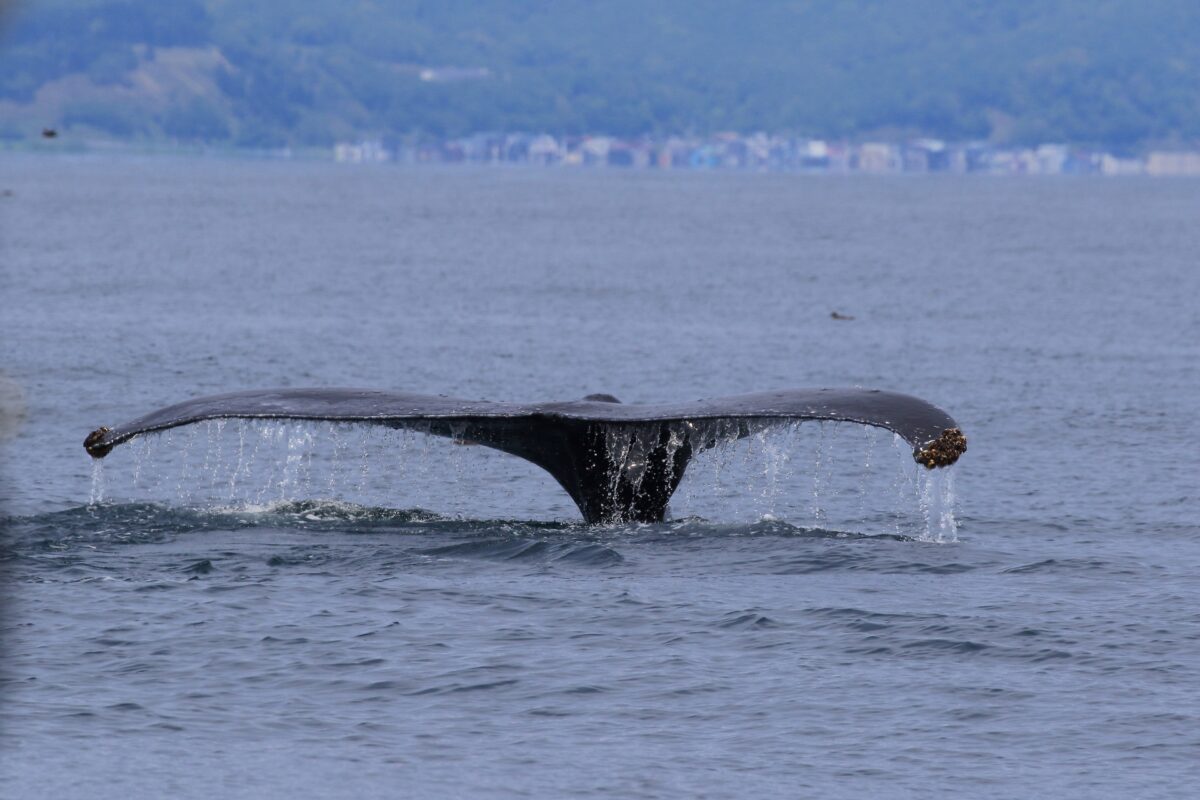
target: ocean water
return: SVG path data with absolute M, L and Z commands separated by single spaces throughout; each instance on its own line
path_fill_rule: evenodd
M 1200 776 L 1200 187 L 1188 180 L 890 178 L 349 167 L 248 161 L 4 156 L 0 163 L 0 369 L 4 602 L 0 683 L 0 797 L 1006 797 L 1188 797 Z M 136 440 L 94 465 L 80 446 L 87 432 L 199 394 L 271 386 L 363 386 L 499 400 L 538 401 L 609 391 L 627 402 L 686 400 L 776 387 L 872 385 L 919 395 L 947 409 L 964 427 L 971 449 L 951 471 L 923 474 L 890 435 L 852 425 L 806 424 L 751 439 L 696 460 L 662 525 L 586 526 L 553 481 L 526 463 L 477 447 L 344 425 L 208 423 Z

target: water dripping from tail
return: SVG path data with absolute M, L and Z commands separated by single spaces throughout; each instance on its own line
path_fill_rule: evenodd
M 939 543 L 950 543 L 957 542 L 958 523 L 955 516 L 954 505 L 955 500 L 953 467 L 939 470 L 920 470 L 917 474 L 919 486 L 919 501 L 925 524 L 925 533 L 921 540 Z
M 463 430 L 446 439 L 421 426 L 392 429 L 351 423 L 237 419 L 207 421 L 189 428 L 140 435 L 130 449 L 132 481 L 119 470 L 105 476 L 101 460 L 93 461 L 91 503 L 137 494 L 162 501 L 174 494 L 175 503 L 251 509 L 287 501 L 324 500 L 352 502 L 370 507 L 424 508 L 477 519 L 488 501 L 512 515 L 528 514 L 534 497 L 543 504 L 536 514 L 561 518 L 564 511 L 560 487 L 532 466 L 533 477 L 512 474 L 518 466 L 509 455 L 490 449 L 460 446 L 474 444 Z M 597 443 L 608 468 L 600 485 L 608 503 L 616 509 L 663 483 L 683 482 L 671 505 L 672 515 L 715 520 L 776 519 L 819 528 L 937 542 L 958 541 L 953 468 L 927 470 L 914 463 L 910 449 L 901 437 L 869 427 L 862 439 L 851 423 L 798 421 L 779 424 L 716 420 L 693 423 L 613 425 Z M 699 455 L 686 464 L 676 464 L 676 453 L 695 450 Z
M 92 459 L 91 485 L 89 499 L 89 505 L 96 505 L 103 502 L 105 498 L 105 480 L 104 465 L 102 461 L 98 459 Z
M 824 496 L 827 486 L 831 479 L 829 461 L 826 454 L 827 448 L 826 438 L 827 434 L 826 424 L 821 420 L 818 424 L 818 433 L 812 459 L 811 469 L 812 481 L 810 506 L 813 524 L 818 527 L 822 527 L 827 521 Z

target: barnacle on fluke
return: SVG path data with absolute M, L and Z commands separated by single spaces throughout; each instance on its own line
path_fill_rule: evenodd
M 967 449 L 967 439 L 960 429 L 955 427 L 946 429 L 940 434 L 938 438 L 930 441 L 925 446 L 914 451 L 914 459 L 929 469 L 953 465 Z
M 112 430 L 108 427 L 100 427 L 88 435 L 84 442 L 84 446 L 87 452 L 92 456 L 96 458 L 102 458 L 108 454 L 116 444 L 103 441 L 106 435 Z

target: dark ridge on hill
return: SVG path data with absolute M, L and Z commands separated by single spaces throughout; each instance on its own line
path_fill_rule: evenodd
M 632 136 L 647 133 L 769 130 L 828 137 L 913 136 L 990 140 L 999 144 L 1063 141 L 1127 149 L 1200 140 L 1200 5 L 1193 0 L 998 0 L 987 2 L 836 0 L 743 4 L 713 0 L 494 2 L 483 0 L 375 0 L 368 2 L 249 0 L 31 0 L 9 7 L 0 59 L 0 138 L 31 138 L 44 127 L 125 139 L 204 141 L 252 146 L 321 145 L 356 136 L 452 136 L 495 129 Z

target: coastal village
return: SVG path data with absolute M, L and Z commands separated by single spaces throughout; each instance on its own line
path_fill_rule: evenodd
M 415 142 L 376 140 L 337 143 L 332 150 L 336 162 L 358 164 L 369 163 L 515 165 L 649 169 L 724 169 L 831 174 L 881 174 L 928 173 L 1013 175 L 1200 176 L 1200 151 L 1153 150 L 1141 155 L 1115 155 L 1105 150 L 1050 143 L 1032 147 L 1004 148 L 985 143 L 952 143 L 928 137 L 901 142 L 851 142 L 757 134 L 723 133 L 705 137 L 674 136 L 625 139 L 598 135 L 558 137 L 546 134 L 513 133 L 509 134 L 479 134 L 466 137 Z

